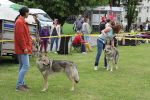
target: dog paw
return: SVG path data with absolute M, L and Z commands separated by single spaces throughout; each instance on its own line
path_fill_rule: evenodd
M 44 90 L 40 90 L 43 92 L 44 92 L 48 89 L 42 89 Z
M 119 67 L 116 67 L 116 71 L 118 68 Z
M 74 91 L 76 89 L 72 88 L 71 87 L 70 91 Z

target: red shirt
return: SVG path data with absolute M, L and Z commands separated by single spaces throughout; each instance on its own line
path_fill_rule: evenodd
M 14 33 L 14 37 L 15 49 L 15 54 L 25 54 L 24 51 L 26 48 L 28 51 L 27 55 L 28 54 L 32 54 L 32 41 L 30 36 L 29 29 L 27 24 L 22 16 L 19 16 L 15 23 Z
M 76 45 L 78 44 L 82 44 L 86 42 L 82 39 L 82 38 L 80 34 L 77 34 L 74 39 L 72 43 Z

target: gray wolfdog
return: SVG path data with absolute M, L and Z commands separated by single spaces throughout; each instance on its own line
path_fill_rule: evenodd
M 108 66 L 107 65 L 107 70 L 113 71 L 113 69 L 115 66 L 117 70 L 118 69 L 117 65 L 119 57 L 119 53 L 117 49 L 116 48 L 109 45 L 106 45 L 104 50 L 105 52 L 105 56 L 107 60 Z
M 77 67 L 73 62 L 64 60 L 53 60 L 49 59 L 46 55 L 42 54 L 41 53 L 37 59 L 36 63 L 39 70 L 43 76 L 44 80 L 44 86 L 42 91 L 46 91 L 48 88 L 48 76 L 53 73 L 55 72 L 59 72 L 64 71 L 64 72 L 68 78 L 72 83 L 72 86 L 71 91 L 74 91 L 76 83 L 80 82 L 79 81 L 79 76 L 78 72 Z

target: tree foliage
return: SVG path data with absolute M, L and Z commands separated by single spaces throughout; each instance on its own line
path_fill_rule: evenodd
M 113 6 L 120 6 L 122 1 L 122 5 L 123 3 L 127 10 L 127 16 L 126 14 L 127 22 L 127 31 L 129 31 L 132 23 L 134 23 L 135 19 L 137 18 L 138 12 L 136 10 L 137 6 L 139 2 L 139 0 L 109 0 L 109 3 Z
M 126 0 L 127 8 L 127 17 L 126 15 L 128 26 L 127 24 L 128 28 L 127 26 L 127 31 L 129 31 L 132 23 L 134 23 L 134 22 L 137 17 L 138 12 L 136 10 L 139 0 Z
M 102 5 L 108 4 L 108 0 L 24 0 L 24 2 L 21 2 L 25 5 L 29 7 L 36 8 L 40 8 L 47 12 L 50 16 L 51 17 L 54 19 L 55 18 L 57 18 L 61 21 L 59 22 L 63 24 L 66 19 L 69 15 L 74 15 L 81 14 L 88 6 L 91 7 Z
M 121 2 L 124 0 L 109 0 L 109 3 L 113 6 L 118 6 L 119 7 Z

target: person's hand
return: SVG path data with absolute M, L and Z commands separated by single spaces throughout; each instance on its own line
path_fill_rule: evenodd
M 28 49 L 24 49 L 24 53 L 27 54 L 28 53 Z

